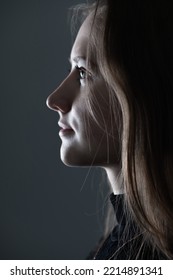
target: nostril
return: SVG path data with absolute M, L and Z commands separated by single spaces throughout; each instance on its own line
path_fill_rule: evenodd
M 69 103 L 63 98 L 57 98 L 53 95 L 52 94 L 47 98 L 46 103 L 47 107 L 52 110 L 59 111 L 61 111 L 63 113 L 67 113 L 71 108 L 70 103 Z
M 66 113 L 70 111 L 71 107 L 70 105 L 66 100 L 62 99 L 60 100 L 57 101 L 59 102 L 54 103 L 52 107 L 53 107 L 53 109 L 57 111 L 61 111 L 62 113 Z

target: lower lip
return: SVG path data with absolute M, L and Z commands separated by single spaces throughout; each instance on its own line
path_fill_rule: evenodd
M 73 132 L 74 134 L 74 130 L 72 129 L 61 129 L 59 132 L 59 136 L 70 136 Z

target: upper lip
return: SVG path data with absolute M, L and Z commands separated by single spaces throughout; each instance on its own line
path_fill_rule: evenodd
M 59 121 L 58 124 L 62 129 L 72 129 L 70 126 L 64 123 Z

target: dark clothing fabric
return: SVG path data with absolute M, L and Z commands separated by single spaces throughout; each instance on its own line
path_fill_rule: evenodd
M 123 200 L 125 195 L 117 195 L 111 194 L 110 199 L 113 206 L 118 224 L 114 228 L 110 234 L 101 244 L 98 249 L 87 258 L 89 259 L 104 260 L 109 259 L 122 260 L 126 260 L 130 259 L 133 260 L 138 259 L 142 260 L 143 259 L 148 260 L 152 259 L 156 260 L 161 259 L 168 259 L 162 253 L 157 251 L 153 251 L 149 246 L 143 243 L 143 237 L 138 228 L 136 224 L 132 221 L 127 221 L 125 214 Z

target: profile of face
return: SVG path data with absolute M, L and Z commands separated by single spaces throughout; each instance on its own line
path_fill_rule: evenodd
M 93 69 L 88 69 L 87 58 L 87 49 L 91 26 L 91 16 L 88 16 L 82 25 L 78 33 L 71 51 L 70 61 L 71 63 L 71 70 L 69 74 L 56 90 L 47 98 L 47 106 L 58 113 L 60 130 L 59 135 L 62 142 L 60 150 L 61 161 L 62 160 L 64 164 L 71 166 L 90 166 L 92 165 L 105 167 L 109 165 L 115 165 L 117 162 L 117 156 L 116 156 L 118 147 L 117 140 L 117 133 L 113 126 L 110 115 L 109 97 L 108 90 L 102 76 L 97 76 Z M 87 79 L 91 79 L 92 94 L 94 94 L 97 121 L 94 120 L 89 112 L 87 104 L 88 95 L 90 94 L 89 89 L 87 86 Z M 95 57 L 93 53 L 91 57 Z

